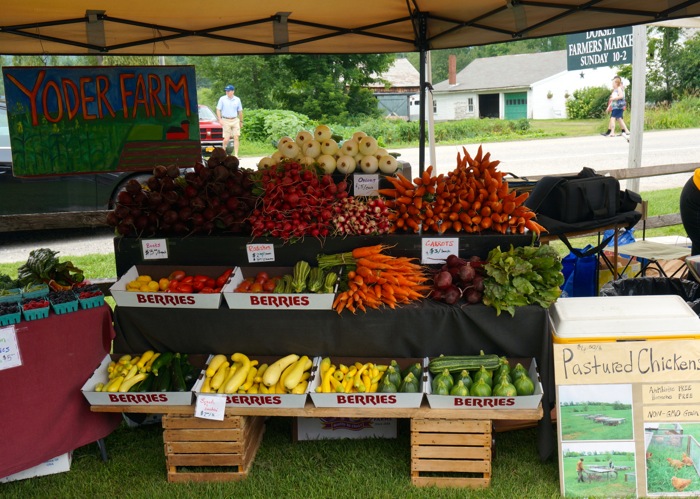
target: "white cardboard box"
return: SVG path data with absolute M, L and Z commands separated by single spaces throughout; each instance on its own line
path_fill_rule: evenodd
M 193 293 L 140 292 L 126 291 L 126 285 L 141 275 L 148 275 L 157 281 L 161 278 L 169 276 L 174 270 L 183 270 L 189 275 L 201 274 L 215 279 L 230 267 L 204 266 L 187 266 L 183 267 L 148 265 L 134 265 L 116 283 L 111 286 L 110 291 L 118 306 L 136 307 L 194 309 L 218 309 L 221 303 L 222 293 L 209 293 L 205 294 Z
M 282 408 L 304 408 L 308 397 L 308 387 L 307 393 L 301 394 L 266 394 L 262 393 L 256 394 L 226 394 L 226 407 L 249 407 Z M 201 393 L 201 389 L 204 382 L 206 367 L 215 355 L 210 355 L 193 388 L 194 396 L 205 395 L 210 395 Z M 278 360 L 281 357 L 255 356 L 249 356 L 250 360 L 258 360 L 260 365 Z M 313 376 L 313 367 L 312 369 L 312 378 Z
M 281 276 L 292 273 L 293 269 L 289 267 L 237 267 L 230 281 L 223 289 L 223 294 L 230 309 L 257 309 L 280 310 L 331 310 L 336 294 L 322 293 L 250 293 L 234 291 L 245 278 L 263 271 L 267 272 L 271 276 Z
M 468 409 L 472 410 L 477 409 L 495 409 L 502 410 L 525 409 L 536 409 L 539 405 L 543 394 L 543 390 L 537 368 L 536 361 L 533 357 L 530 363 L 528 372 L 535 386 L 535 391 L 533 395 L 526 396 L 504 397 L 491 396 L 487 397 L 440 395 L 436 395 L 432 394 L 432 380 L 433 376 L 430 372 L 426 389 L 428 401 L 431 408 L 450 409 Z M 517 361 L 515 358 L 510 361 Z
M 0 483 L 4 483 L 27 479 L 42 476 L 65 472 L 69 472 L 72 461 L 72 452 L 68 452 L 35 466 L 0 479 Z
M 393 418 L 309 418 L 297 417 L 295 421 L 295 430 L 294 437 L 297 441 L 337 439 L 348 438 L 352 439 L 373 438 L 397 438 L 397 420 Z
M 81 389 L 82 393 L 91 405 L 138 405 L 149 406 L 172 405 L 192 405 L 193 401 L 193 391 L 177 392 L 129 392 L 125 393 L 105 392 L 98 392 L 94 391 L 94 387 L 99 383 L 108 383 L 108 373 L 107 368 L 112 358 L 107 355 L 90 378 L 86 382 Z
M 317 393 L 316 389 L 321 381 L 319 375 L 313 376 L 309 385 L 309 392 L 315 407 L 357 407 L 416 408 L 421 406 L 426 386 L 427 374 L 427 358 L 398 358 L 394 360 L 404 369 L 413 363 L 420 362 L 423 367 L 423 378 L 420 382 L 421 391 L 417 393 Z M 337 365 L 341 363 L 348 365 L 353 364 L 357 361 L 364 363 L 369 361 L 378 364 L 389 364 L 392 359 L 385 358 L 371 359 L 332 357 L 331 362 Z M 316 374 L 318 372 L 318 366 L 322 359 L 318 356 L 315 361 Z

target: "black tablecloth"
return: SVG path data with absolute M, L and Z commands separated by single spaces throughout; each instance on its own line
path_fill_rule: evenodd
M 393 358 L 435 356 L 442 354 L 474 354 L 480 351 L 513 357 L 536 358 L 544 391 L 543 402 L 544 416 L 539 425 L 538 449 L 542 460 L 549 458 L 555 448 L 554 434 L 549 410 L 554 406 L 554 382 L 551 339 L 547 310 L 537 306 L 518 307 L 514 318 L 505 313 L 496 318 L 495 309 L 480 305 L 458 307 L 427 300 L 395 309 L 369 310 L 365 313 L 339 315 L 330 310 L 281 311 L 259 310 L 232 310 L 223 305 L 219 310 L 117 307 L 115 311 L 115 327 L 117 334 L 114 344 L 115 353 L 133 353 L 148 350 L 209 354 L 242 351 L 252 355 L 285 355 L 292 352 L 314 356 L 388 357 Z

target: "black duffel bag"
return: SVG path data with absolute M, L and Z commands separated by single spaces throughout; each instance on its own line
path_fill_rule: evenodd
M 616 178 L 597 174 L 592 168 L 584 168 L 579 174 L 572 176 L 546 176 L 539 180 L 524 204 L 536 213 L 541 214 L 564 223 L 571 224 L 615 217 L 620 207 L 620 187 L 619 182 Z

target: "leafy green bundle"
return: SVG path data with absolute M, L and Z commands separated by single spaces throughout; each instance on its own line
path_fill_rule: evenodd
M 564 281 L 561 261 L 557 251 L 548 245 L 535 246 L 511 247 L 509 251 L 503 253 L 498 246 L 490 251 L 484 268 L 487 276 L 484 280 L 484 288 L 483 303 L 496 309 L 498 316 L 504 310 L 514 317 L 515 307 L 536 304 L 544 308 L 548 307 L 557 300 L 561 293 L 560 287 Z
M 31 251 L 28 259 L 26 263 L 19 267 L 18 272 L 18 280 L 24 286 L 42 283 L 48 284 L 52 289 L 57 290 L 64 288 L 70 288 L 74 284 L 84 281 L 83 271 L 73 265 L 71 261 L 60 262 L 56 256 L 59 252 L 46 248 L 40 248 Z

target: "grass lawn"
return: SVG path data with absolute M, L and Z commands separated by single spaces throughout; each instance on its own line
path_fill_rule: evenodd
M 110 461 L 102 463 L 96 445 L 88 445 L 75 451 L 70 472 L 0 485 L 2 498 L 35 498 L 114 497 L 134 498 L 151 497 L 186 498 L 195 497 L 224 498 L 240 497 L 263 498 L 281 497 L 392 498 L 396 497 L 415 498 L 559 498 L 558 466 L 555 458 L 543 463 L 537 457 L 535 429 L 497 433 L 491 485 L 488 489 L 442 489 L 413 487 L 410 478 L 410 433 L 407 420 L 400 419 L 398 439 L 344 440 L 311 441 L 292 443 L 292 418 L 277 417 L 268 419 L 264 437 L 248 478 L 240 482 L 172 484 L 167 482 L 161 426 L 157 424 L 131 429 L 123 425 L 105 440 Z

